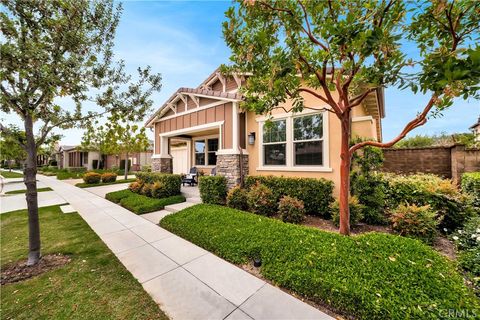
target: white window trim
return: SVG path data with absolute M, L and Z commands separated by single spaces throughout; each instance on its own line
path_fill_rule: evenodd
M 281 171 L 314 172 L 333 172 L 332 168 L 330 168 L 329 147 L 329 116 L 328 111 L 308 110 L 310 111 L 295 114 L 291 113 L 285 114 L 273 115 L 273 120 L 281 120 L 286 119 L 286 165 L 264 165 L 263 134 L 263 127 L 264 123 L 268 118 L 265 117 L 257 120 L 259 124 L 259 141 L 260 145 L 259 152 L 259 161 L 257 171 Z M 323 134 L 323 145 L 323 165 L 319 166 L 298 165 L 294 165 L 294 150 L 293 127 L 293 118 L 315 114 L 322 114 Z
M 218 139 L 219 141 L 219 149 L 216 151 L 220 150 L 220 143 L 221 141 L 219 135 L 209 135 L 207 136 L 203 136 L 193 137 L 192 140 L 192 154 L 193 152 L 192 161 L 192 166 L 195 166 L 201 168 L 213 168 L 217 166 L 215 165 L 208 165 L 208 152 L 209 154 L 208 147 L 208 140 L 211 139 Z M 196 162 L 195 141 L 205 140 L 205 151 L 204 153 L 205 155 L 205 164 L 203 165 L 197 165 Z

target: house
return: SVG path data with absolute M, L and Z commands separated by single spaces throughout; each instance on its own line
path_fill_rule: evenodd
M 81 146 L 70 146 L 64 145 L 60 146 L 56 154 L 57 166 L 61 169 L 74 168 L 78 168 L 85 167 L 88 171 L 96 168 L 98 163 L 102 158 L 100 152 L 96 151 L 82 151 L 78 148 Z
M 480 115 L 476 123 L 469 128 L 473 133 L 475 137 L 475 142 L 480 142 Z
M 56 159 L 58 168 L 72 168 L 84 167 L 88 170 L 97 169 L 97 168 L 101 169 L 124 168 L 125 158 L 123 155 L 103 155 L 96 151 L 81 151 L 81 150 L 79 145 L 73 146 L 64 146 L 59 146 Z M 134 153 L 129 156 L 130 167 L 132 171 L 137 171 L 141 170 L 143 166 L 150 165 L 152 160 L 153 148 L 153 141 L 151 141 L 150 146 L 146 151 Z
M 153 140 L 149 140 L 149 147 L 145 151 L 129 154 L 129 159 L 130 167 L 132 171 L 138 171 L 142 170 L 142 167 L 151 165 L 153 152 L 153 147 L 154 143 Z M 109 155 L 105 157 L 105 167 L 109 169 L 113 167 L 117 167 L 123 170 L 125 162 L 125 155 Z
M 322 177 L 334 181 L 338 194 L 340 171 L 340 122 L 333 113 L 326 110 L 330 107 L 321 103 L 310 95 L 304 94 L 306 108 L 300 113 L 287 112 L 291 107 L 291 101 L 272 111 L 272 126 L 265 126 L 266 116 L 242 110 L 239 105 L 243 98 L 238 89 L 245 83 L 245 75 L 225 76 L 217 69 L 196 88 L 178 88 L 144 125 L 154 130 L 154 153 L 152 157 L 152 167 L 154 171 L 184 173 L 194 166 L 208 174 L 215 166 L 218 174 L 227 177 L 229 187 L 239 183 L 241 175 L 277 175 L 301 177 Z M 383 90 L 377 90 L 365 99 L 363 105 L 353 109 L 352 118 L 352 135 L 382 141 L 381 127 L 382 119 L 385 115 Z

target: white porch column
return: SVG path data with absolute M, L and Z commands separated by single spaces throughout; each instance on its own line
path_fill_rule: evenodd
M 232 102 L 232 149 L 236 152 L 238 151 L 239 147 L 239 121 L 238 106 L 238 102 Z

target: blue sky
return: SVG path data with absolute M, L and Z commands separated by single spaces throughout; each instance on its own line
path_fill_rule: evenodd
M 115 50 L 117 58 L 125 60 L 128 71 L 134 74 L 138 66 L 150 65 L 154 72 L 161 72 L 163 79 L 162 91 L 153 96 L 157 108 L 179 87 L 195 87 L 200 83 L 220 64 L 228 62 L 230 53 L 222 38 L 221 24 L 224 19 L 224 12 L 230 6 L 230 1 L 177 1 L 173 2 L 155 1 L 126 1 L 124 5 L 124 10 L 117 33 Z M 384 140 L 393 138 L 403 127 L 425 104 L 428 98 L 405 91 L 388 88 L 386 92 L 386 117 L 383 122 Z M 480 114 L 480 103 L 474 100 L 468 101 L 458 100 L 442 117 L 431 120 L 425 125 L 412 133 L 428 134 L 462 132 L 466 132 Z M 73 129 L 63 133 L 62 144 L 76 144 L 80 142 L 81 131 Z M 18 120 L 11 116 L 3 117 L 6 121 L 19 124 Z

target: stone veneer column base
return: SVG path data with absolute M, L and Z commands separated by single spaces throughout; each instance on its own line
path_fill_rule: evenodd
M 152 171 L 155 172 L 172 173 L 173 168 L 172 159 L 173 158 L 153 158 L 152 161 Z
M 232 154 L 217 154 L 217 174 L 223 176 L 227 178 L 227 185 L 228 189 L 230 189 L 237 185 L 239 185 L 241 181 L 240 172 L 240 160 L 242 157 L 243 165 L 243 175 L 245 178 L 248 174 L 248 155 Z

